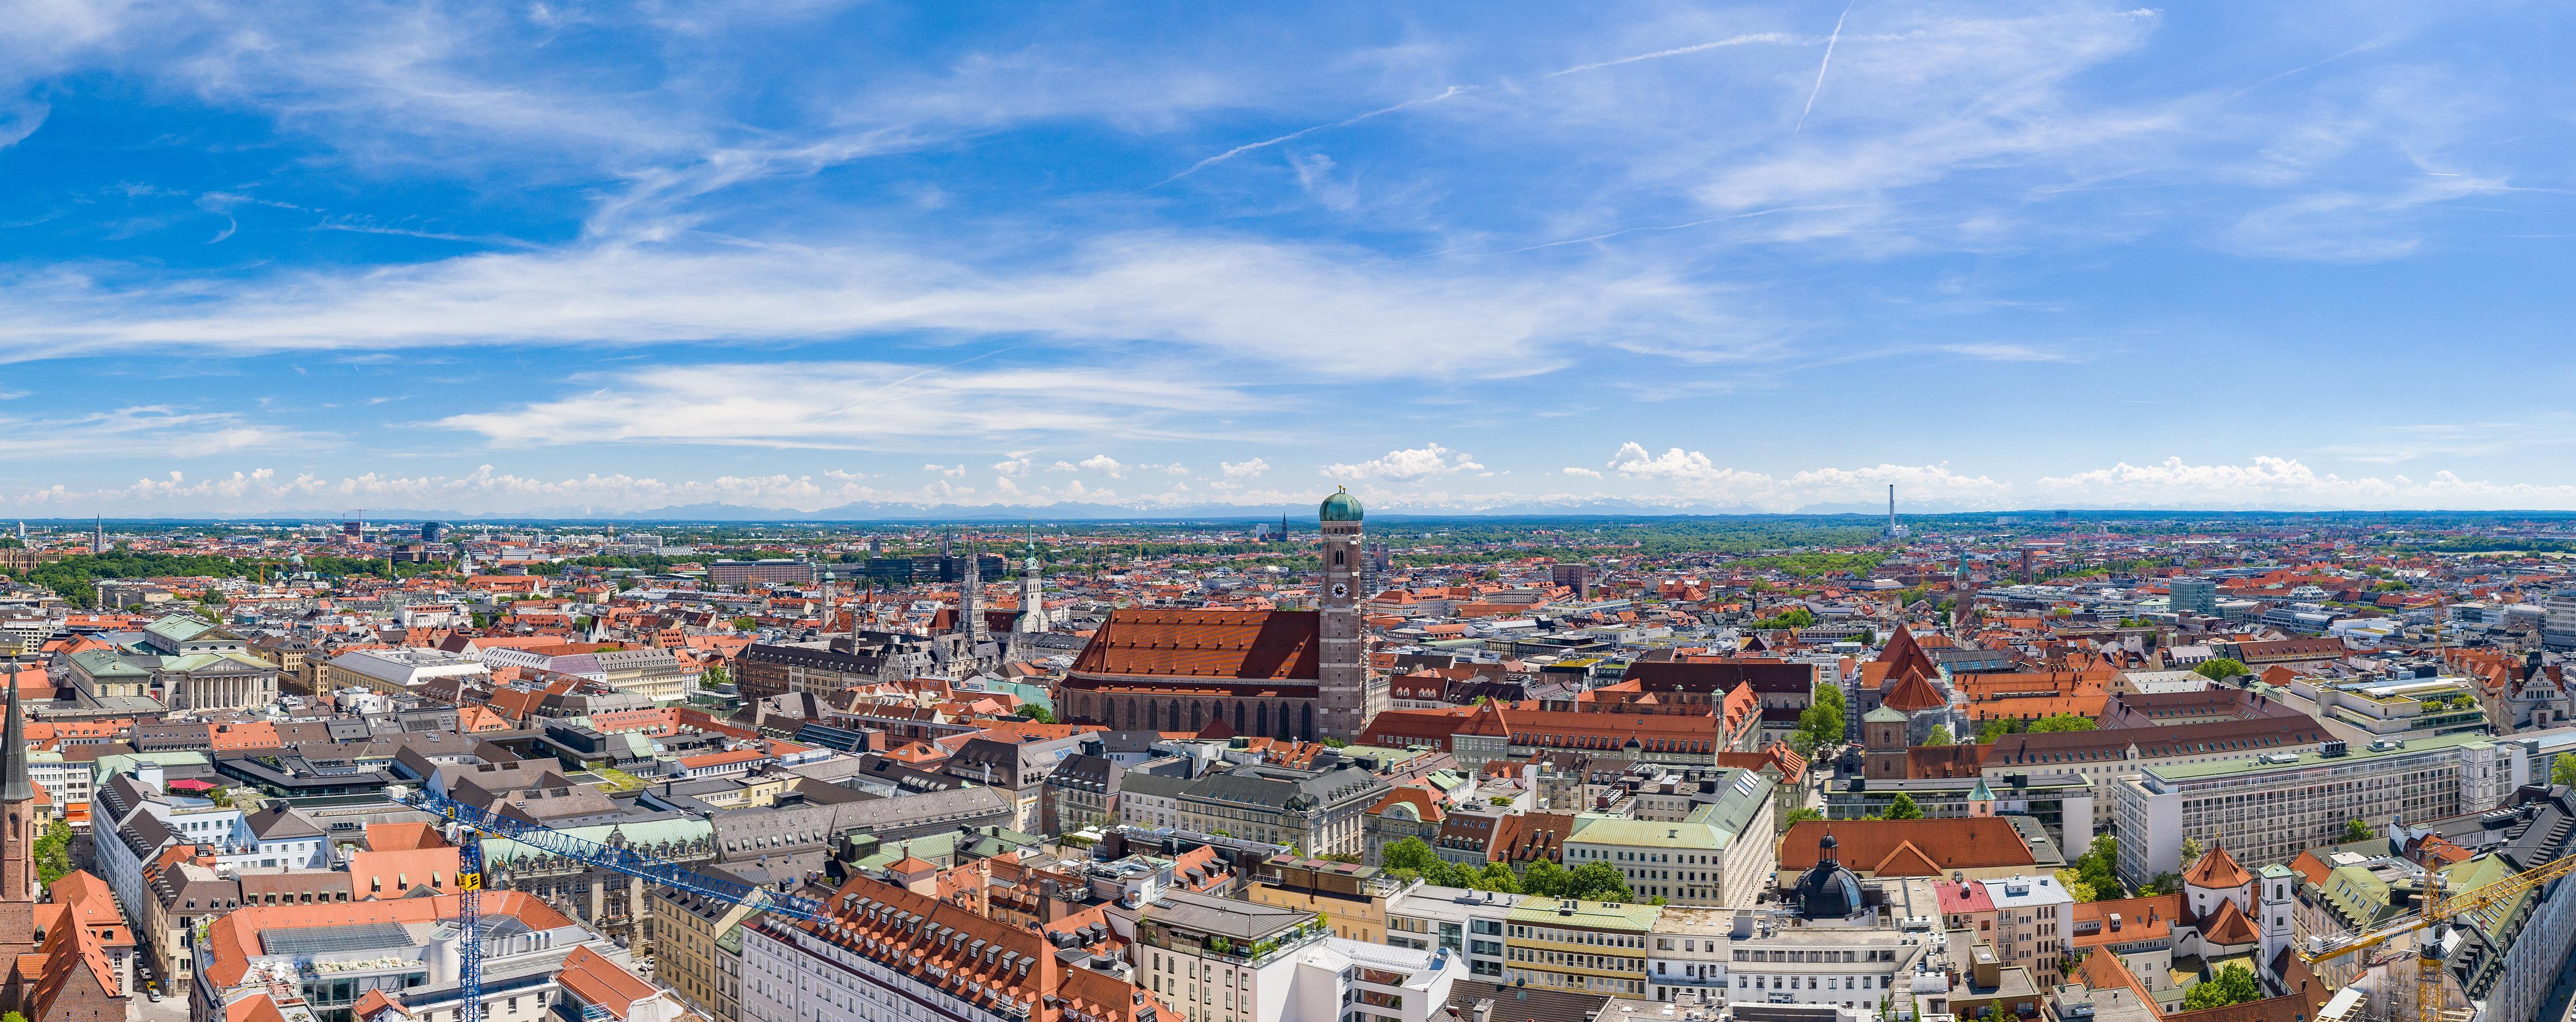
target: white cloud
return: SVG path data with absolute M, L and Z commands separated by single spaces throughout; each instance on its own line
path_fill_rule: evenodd
M 2010 484 L 1982 476 L 1960 475 L 1943 466 L 1908 466 L 1889 464 L 1849 469 L 1830 467 L 1803 470 L 1784 477 L 1717 465 L 1706 453 L 1674 447 L 1653 455 L 1641 444 L 1628 442 L 1614 454 L 1609 467 L 1623 477 L 1657 482 L 1679 493 L 1705 500 L 1746 504 L 1770 510 L 1784 510 L 1814 503 L 1868 501 L 1884 497 L 1887 484 L 1897 484 L 1902 498 L 1987 506 L 2006 499 L 2012 490 Z
M 1597 479 L 1602 478 L 1602 473 L 1593 469 L 1569 466 L 1561 469 L 1562 474 L 1570 476 L 1577 476 Z
M 1695 338 L 1658 342 L 1674 354 L 1744 350 L 1710 293 L 1649 271 L 1564 269 L 1497 276 L 1486 268 L 1389 265 L 1364 253 L 1301 245 L 1144 234 L 1108 238 L 1032 271 L 998 275 L 904 251 L 739 243 L 709 248 L 610 243 L 555 251 L 486 254 L 357 272 L 301 271 L 209 290 L 193 282 L 127 283 L 63 268 L 0 278 L 0 360 L 176 347 L 211 351 L 392 350 L 463 344 L 611 344 L 842 339 L 857 335 L 928 331 L 1027 336 L 1074 346 L 1149 341 L 1270 366 L 1271 375 L 1507 376 L 1551 369 L 1582 344 L 1641 332 Z
M 441 426 L 483 434 L 499 447 L 590 443 L 672 443 L 789 448 L 897 448 L 950 437 L 1159 437 L 1177 435 L 1165 420 L 1215 404 L 1259 402 L 1229 389 L 1186 380 L 1099 369 L 943 369 L 870 362 L 665 365 L 611 375 L 596 389 L 500 411 L 460 413 L 438 420 Z M 1051 400 L 1070 391 L 1085 395 L 1081 402 Z
M 1023 455 L 992 464 L 991 468 L 1005 477 L 1024 477 L 1030 473 L 1032 463 L 1030 459 Z
M 1419 448 L 1394 450 L 1382 457 L 1355 463 L 1338 463 L 1325 466 L 1322 474 L 1337 479 L 1377 479 L 1401 482 L 1412 482 L 1468 471 L 1480 471 L 1485 467 L 1473 461 L 1471 456 L 1431 443 Z
M 72 457 L 77 458 L 165 454 L 175 448 L 201 454 L 257 450 L 308 449 L 333 445 L 335 437 L 262 425 L 237 414 L 188 411 L 166 406 L 129 406 L 66 418 L 0 415 L 0 458 Z
M 945 466 L 938 464 L 926 464 L 922 466 L 923 471 L 930 472 L 949 478 L 962 478 L 967 472 L 969 468 L 965 465 Z
M 1129 466 L 1106 454 L 1097 454 L 1076 464 L 1079 468 L 1103 474 L 1114 479 L 1123 479 Z
M 2119 464 L 2103 469 L 2038 479 L 2034 490 L 2055 499 L 2095 506 L 2323 507 L 2365 509 L 2534 509 L 2576 507 L 2576 486 L 2466 480 L 2449 471 L 2436 471 L 2423 480 L 2404 475 L 2350 477 L 2317 470 L 2296 459 L 2265 456 L 2244 464 L 2190 464 L 2177 457 L 2146 465 Z
M 1222 473 L 1229 478 L 1252 478 L 1260 476 L 1271 467 L 1264 458 L 1254 457 L 1241 462 L 1220 462 Z

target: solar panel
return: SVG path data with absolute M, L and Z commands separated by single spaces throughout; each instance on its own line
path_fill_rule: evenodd
M 392 923 L 367 923 L 350 925 L 288 929 L 262 930 L 259 935 L 263 953 L 274 955 L 304 955 L 383 950 L 416 946 L 406 927 Z

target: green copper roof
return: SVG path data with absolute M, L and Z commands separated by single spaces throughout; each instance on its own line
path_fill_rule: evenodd
M 1319 520 L 1325 522 L 1360 522 L 1364 513 L 1361 503 L 1343 488 L 1323 500 L 1319 507 Z

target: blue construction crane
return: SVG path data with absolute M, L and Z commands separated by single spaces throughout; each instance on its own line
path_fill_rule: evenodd
M 388 789 L 391 800 L 437 817 L 455 828 L 461 863 L 457 876 L 461 1002 L 457 1022 L 481 1022 L 482 960 L 479 899 L 483 884 L 483 853 L 476 835 L 505 838 L 552 854 L 654 883 L 741 905 L 755 905 L 773 914 L 820 922 L 827 918 L 823 903 L 759 886 L 695 872 L 673 863 L 513 819 L 421 789 L 398 785 Z

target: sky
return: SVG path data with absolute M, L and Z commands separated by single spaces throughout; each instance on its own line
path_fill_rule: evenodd
M 1345 485 L 1378 510 L 1650 508 L 1775 511 L 1877 504 L 1891 482 L 1908 511 L 2068 507 L 2573 509 L 2576 79 L 2563 73 L 2576 25 L 2554 4 L 1723 3 L 921 4 L 781 0 L 441 3 L 18 0 L 0 36 L 0 517 L 328 514 L 368 508 L 608 514 L 717 503 L 805 512 L 851 504 L 1206 507 L 1304 504 Z

